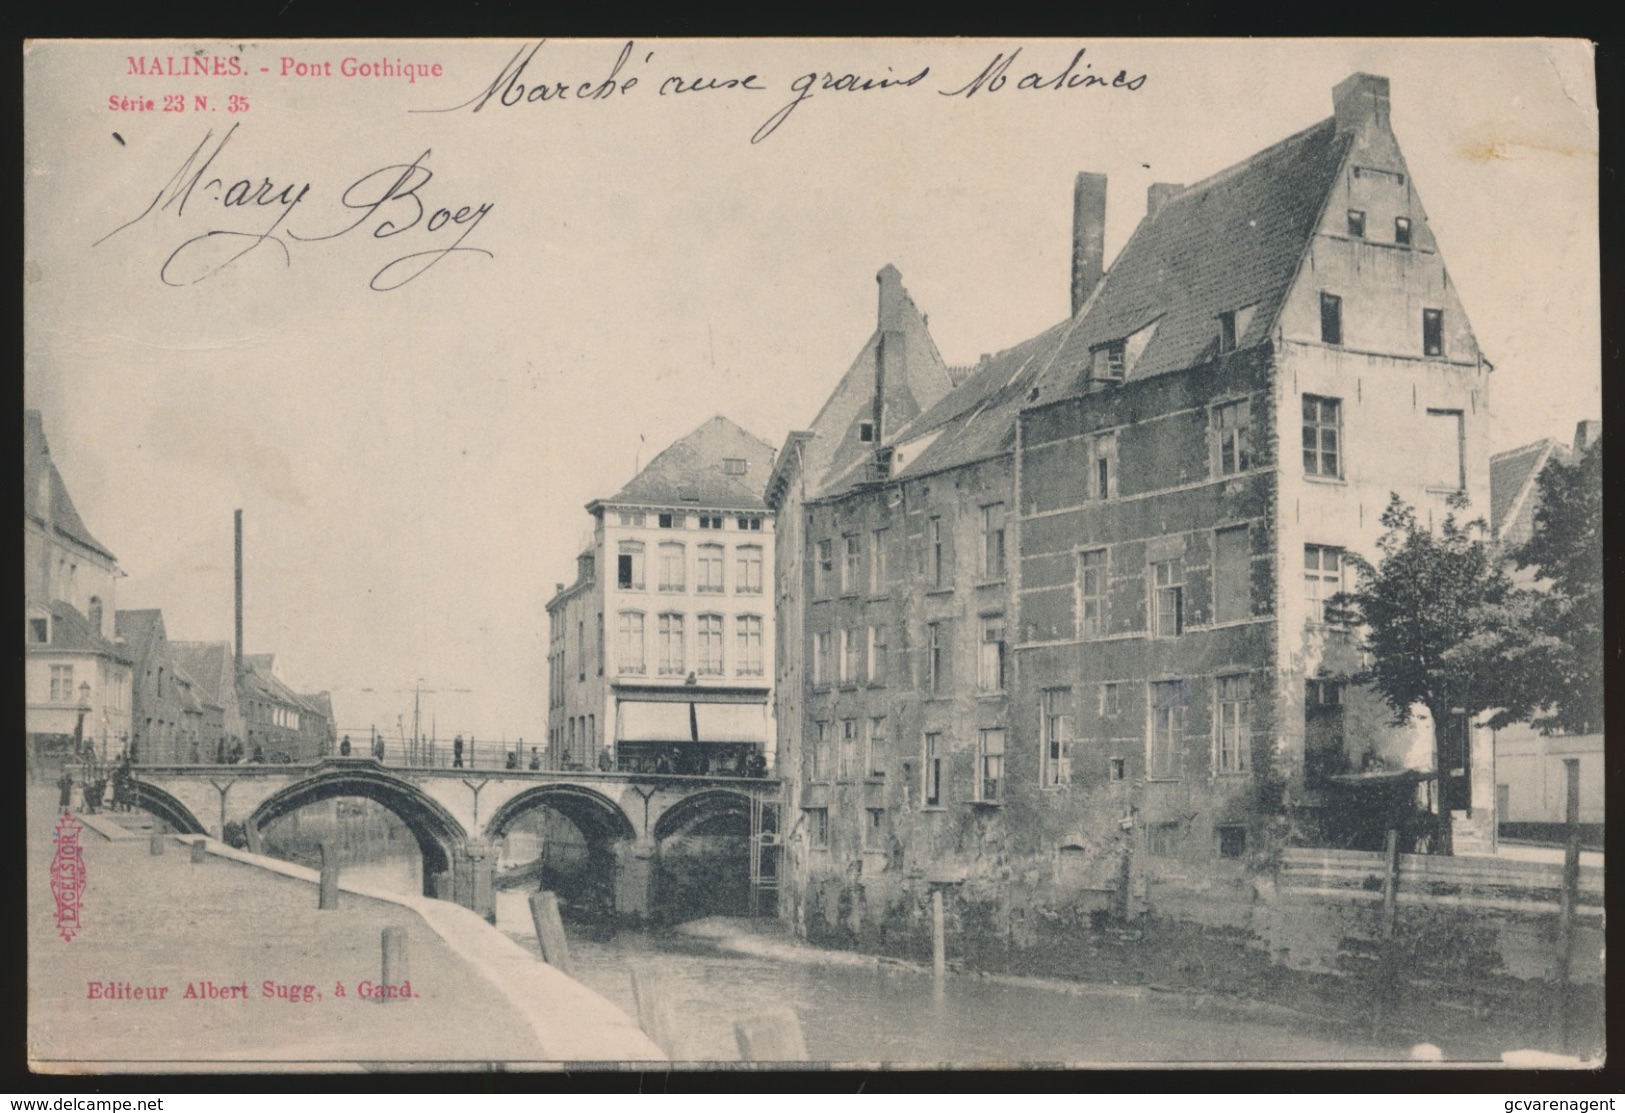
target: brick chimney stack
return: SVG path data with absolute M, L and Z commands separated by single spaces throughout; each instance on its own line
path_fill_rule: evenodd
M 899 376 L 906 382 L 905 364 L 906 340 L 903 327 L 911 303 L 902 285 L 900 272 L 891 264 L 887 264 L 876 274 L 879 287 L 877 322 L 879 337 L 876 355 L 876 374 L 872 410 L 873 433 L 874 443 L 878 446 L 884 438 L 886 385 L 888 377 Z
M 1342 81 L 1333 90 L 1334 111 L 1337 135 L 1351 134 L 1369 122 L 1389 128 L 1390 87 L 1389 78 L 1363 73 L 1355 73 Z
M 1577 423 L 1573 444 L 1573 450 L 1576 456 L 1584 453 L 1594 444 L 1600 435 L 1601 422 L 1594 419 L 1587 419 Z
M 1079 172 L 1075 180 L 1074 197 L 1074 220 L 1071 274 L 1071 312 L 1075 317 L 1099 282 L 1104 274 L 1104 231 L 1107 179 L 1103 173 Z

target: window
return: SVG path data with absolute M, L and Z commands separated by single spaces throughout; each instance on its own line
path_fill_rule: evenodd
M 51 665 L 49 674 L 50 682 L 50 702 L 58 704 L 74 703 L 75 695 L 73 688 L 74 665 L 67 665 Z
M 1005 688 L 1005 665 L 1006 657 L 1004 623 L 1001 616 L 982 619 L 978 661 L 978 686 L 982 692 L 1002 692 Z
M 996 803 L 1002 799 L 1004 753 L 1005 749 L 1005 731 L 1001 728 L 981 730 L 978 751 L 978 767 L 976 800 L 985 803 Z
M 1328 602 L 1343 590 L 1343 568 L 1346 563 L 1340 548 L 1316 545 L 1305 545 L 1305 573 L 1308 622 L 1319 624 L 1341 624 L 1345 618 Z
M 747 471 L 747 465 L 746 460 L 739 458 L 725 458 L 723 462 L 723 469 L 725 474 L 737 476 L 745 475 Z
M 602 676 L 604 672 L 605 638 L 605 628 L 604 617 L 602 613 L 597 613 L 596 620 L 597 675 Z
M 883 778 L 885 774 L 886 742 L 886 718 L 882 716 L 869 718 L 867 726 L 867 738 L 866 775 L 870 778 Z
M 1184 681 L 1152 682 L 1151 689 L 1151 733 L 1148 760 L 1148 775 L 1157 779 L 1173 779 L 1179 776 L 1178 759 L 1185 719 L 1185 708 L 1188 701 L 1187 687 Z
M 980 573 L 983 579 L 999 579 L 1005 576 L 1005 508 L 1002 502 L 982 507 L 982 536 Z
M 1150 857 L 1171 858 L 1176 857 L 1180 841 L 1180 824 L 1176 822 L 1158 822 L 1147 825 L 1147 852 Z
M 886 548 L 887 528 L 872 530 L 871 539 L 870 580 L 869 587 L 871 594 L 883 594 L 888 584 Z
M 1340 399 L 1305 395 L 1303 399 L 1303 460 L 1306 474 L 1336 478 L 1341 476 L 1340 427 Z
M 869 443 L 875 441 L 874 428 L 874 423 L 871 421 L 861 421 L 859 424 L 859 436 L 860 442 Z
M 945 690 L 948 682 L 947 671 L 947 648 L 945 632 L 941 623 L 929 623 L 926 627 L 925 689 L 930 694 L 938 694 Z
M 586 674 L 586 642 L 584 621 L 578 621 L 578 681 L 584 681 Z M 162 695 L 163 679 L 163 671 L 159 669 L 159 694 Z
M 641 675 L 645 672 L 644 623 L 644 614 L 637 612 L 619 612 L 617 634 L 618 672 Z
M 760 531 L 762 528 L 762 517 L 739 517 L 737 522 L 739 530 L 744 531 Z
M 1394 227 L 1394 237 L 1396 245 L 1409 246 L 1412 242 L 1412 228 L 1410 219 L 1406 217 L 1396 217 Z
M 657 633 L 658 647 L 658 672 L 665 675 L 683 675 L 686 671 L 686 655 L 684 641 L 684 616 L 677 614 L 661 614 L 658 619 Z
M 657 519 L 658 527 L 662 529 L 671 529 L 676 527 L 677 523 L 677 515 L 671 512 L 663 512 L 658 514 Z
M 1251 734 L 1251 699 L 1250 678 L 1245 675 L 1218 677 L 1216 682 L 1217 714 L 1214 769 L 1216 773 L 1241 773 L 1247 771 Z
M 830 723 L 818 720 L 815 724 L 815 741 L 810 753 L 810 779 L 815 782 L 827 781 L 829 772 L 829 733 Z
M 1106 433 L 1096 437 L 1093 443 L 1093 458 L 1094 462 L 1092 479 L 1095 497 L 1104 500 L 1116 496 L 1116 470 L 1117 442 L 1116 433 Z
M 1343 341 L 1341 302 L 1341 297 L 1323 292 L 1320 296 L 1321 342 L 1330 345 L 1341 345 Z
M 885 822 L 885 809 L 866 809 L 862 840 L 862 848 L 866 851 L 880 851 L 884 849 Z
M 1220 858 L 1227 859 L 1239 859 L 1244 857 L 1246 848 L 1246 828 L 1239 825 L 1225 825 L 1217 829 L 1219 843 L 1218 848 Z
M 642 590 L 644 585 L 644 545 L 640 542 L 621 542 L 619 547 L 618 562 L 618 586 L 623 589 Z
M 644 512 L 619 511 L 619 524 L 624 527 L 643 527 L 645 524 L 645 517 Z
M 764 659 L 763 655 L 764 639 L 764 619 L 759 615 L 741 615 L 736 621 L 736 634 L 737 642 L 736 665 L 738 674 L 742 676 L 760 676 L 764 674 Z
M 686 547 L 680 543 L 662 543 L 658 549 L 658 587 L 660 591 L 684 591 L 686 587 Z
M 1057 787 L 1070 784 L 1070 762 L 1068 750 L 1071 730 L 1067 707 L 1070 697 L 1070 689 L 1046 689 L 1041 694 L 1042 784 L 1046 787 Z
M 758 545 L 742 545 L 736 551 L 736 593 L 760 594 L 763 590 L 763 548 Z
M 829 595 L 833 579 L 834 568 L 833 553 L 833 540 L 826 539 L 817 542 L 816 557 L 814 568 L 814 594 L 820 596 Z
M 867 628 L 867 681 L 872 685 L 883 685 L 886 681 L 886 655 L 887 651 L 885 627 L 877 625 L 872 625 Z
M 1456 491 L 1465 486 L 1463 416 L 1460 410 L 1428 409 L 1425 439 L 1419 454 L 1423 472 L 1422 477 L 1429 489 Z
M 1212 414 L 1214 443 L 1216 450 L 1216 470 L 1218 475 L 1229 475 L 1247 471 L 1250 467 L 1250 402 L 1243 399 L 1213 407 Z
M 1092 377 L 1120 380 L 1126 376 L 1126 341 L 1116 341 L 1094 349 L 1092 353 Z
M 1220 312 L 1218 317 L 1219 327 L 1219 350 L 1221 354 L 1232 352 L 1236 349 L 1238 341 L 1237 324 L 1237 314 L 1233 311 Z
M 724 527 L 724 518 L 720 515 L 711 515 L 699 514 L 698 527 L 702 530 L 722 530 Z
M 842 725 L 837 777 L 839 781 L 848 782 L 853 779 L 857 763 L 858 723 L 857 719 L 844 719 Z
M 812 682 L 815 687 L 827 685 L 829 681 L 829 674 L 831 635 L 829 631 L 822 631 L 815 634 L 813 640 L 812 673 Z
M 1098 705 L 1100 718 L 1116 718 L 1121 712 L 1121 682 L 1108 682 L 1100 685 Z
M 849 535 L 844 538 L 844 554 L 840 576 L 841 594 L 854 594 L 858 591 L 861 580 L 861 539 L 855 535 Z
M 859 638 L 856 630 L 842 629 L 839 634 L 838 679 L 842 685 L 855 682 L 859 674 Z
M 1347 213 L 1347 224 L 1349 236 L 1355 238 L 1364 238 L 1366 226 L 1366 214 L 1363 210 L 1349 209 Z
M 807 818 L 808 839 L 810 848 L 815 849 L 829 849 L 829 831 L 828 810 L 824 808 L 808 808 L 803 810 Z
M 1327 776 L 1347 772 L 1349 766 L 1345 748 L 1343 718 L 1343 682 L 1328 680 L 1310 679 L 1305 681 L 1305 771 L 1307 780 L 1313 785 L 1322 784 Z
M 1245 620 L 1251 616 L 1251 557 L 1249 527 L 1244 525 L 1216 530 L 1214 535 L 1213 622 L 1218 623 Z
M 1152 563 L 1151 568 L 1152 587 L 1151 634 L 1157 637 L 1177 637 L 1183 632 L 1183 562 L 1181 558 Z
M 1079 638 L 1101 637 L 1105 628 L 1104 618 L 1106 579 L 1106 550 L 1101 549 L 1079 553 Z
M 696 590 L 701 593 L 721 593 L 724 589 L 723 570 L 724 550 L 722 545 L 705 544 L 697 547 L 696 554 Z
M 698 674 L 703 675 L 722 675 L 724 671 L 723 658 L 723 617 L 717 614 L 699 615 L 697 621 L 698 635 L 697 640 Z
M 1422 317 L 1423 352 L 1428 356 L 1443 356 L 1443 311 L 1436 309 L 1423 309 Z
M 924 781 L 922 796 L 925 807 L 939 807 L 942 800 L 942 770 L 941 737 L 940 733 L 927 733 L 924 737 L 924 759 L 923 763 Z
M 1119 757 L 1108 758 L 1108 780 L 1113 781 L 1122 781 L 1126 779 L 1126 760 Z
M 927 582 L 931 588 L 940 588 L 948 586 L 948 574 L 946 542 L 942 519 L 938 517 L 931 517 L 927 525 Z
M 45 618 L 33 618 L 28 621 L 29 640 L 35 644 L 46 644 L 49 640 L 49 620 Z

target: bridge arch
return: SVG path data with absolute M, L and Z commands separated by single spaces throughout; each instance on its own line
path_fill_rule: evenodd
M 397 816 L 411 833 L 420 848 L 425 895 L 446 898 L 452 897 L 450 890 L 453 864 L 467 844 L 467 834 L 460 822 L 440 804 L 411 783 L 376 768 L 320 769 L 310 776 L 298 780 L 263 800 L 244 824 L 252 848 L 257 849 L 261 831 L 272 822 L 307 805 L 349 795 L 373 800 Z
M 516 820 L 537 808 L 548 807 L 569 819 L 590 839 L 609 841 L 637 839 L 637 830 L 620 805 L 603 794 L 580 785 L 551 783 L 534 786 L 517 794 L 498 808 L 487 823 L 485 835 L 490 840 L 501 839 Z
M 510 876 L 528 886 L 535 883 L 556 893 L 569 915 L 590 920 L 643 915 L 648 900 L 635 881 L 637 866 L 628 860 L 637 838 L 637 829 L 620 805 L 604 794 L 578 783 L 544 783 L 525 789 L 496 809 L 485 827 L 485 837 L 493 842 L 505 839 L 524 816 L 536 815 L 535 833 L 540 835 L 540 853 L 533 863 L 518 865 Z
M 135 780 L 137 806 L 147 811 L 180 833 L 186 834 L 207 835 L 207 830 L 186 805 L 180 802 L 175 796 L 145 781 Z
M 752 798 L 747 793 L 723 788 L 708 788 L 686 795 L 662 812 L 651 829 L 656 846 L 650 899 L 656 920 L 679 921 L 714 915 L 748 916 L 750 909 L 750 840 L 752 832 Z
M 698 827 L 723 817 L 736 817 L 743 820 L 748 831 L 753 801 L 749 795 L 733 790 L 721 788 L 705 790 L 685 796 L 662 813 L 653 826 L 652 834 L 657 843 L 680 837 Z

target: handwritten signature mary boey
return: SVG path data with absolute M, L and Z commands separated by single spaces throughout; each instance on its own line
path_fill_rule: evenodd
M 56 826 L 55 851 L 50 870 L 50 884 L 56 906 L 55 913 L 57 931 L 65 942 L 70 942 L 82 928 L 81 917 L 86 880 L 86 873 L 79 837 L 84 828 L 70 813 L 64 812 Z

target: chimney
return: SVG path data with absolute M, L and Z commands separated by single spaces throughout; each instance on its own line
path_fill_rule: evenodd
M 1587 451 L 1597 440 L 1600 435 L 1601 421 L 1589 419 L 1577 422 L 1573 445 L 1573 451 L 1577 456 Z
M 885 437 L 885 402 L 888 376 L 907 376 L 904 367 L 906 344 L 903 328 L 907 310 L 912 305 L 902 285 L 900 272 L 890 263 L 878 271 L 879 296 L 877 322 L 879 337 L 876 354 L 876 373 L 872 409 L 874 443 L 878 446 Z
M 1154 217 L 1167 201 L 1185 188 L 1183 184 L 1177 183 L 1159 183 L 1151 184 L 1147 192 L 1147 217 Z
M 1390 84 L 1388 78 L 1364 73 L 1355 73 L 1343 80 L 1333 90 L 1334 111 L 1337 135 L 1351 134 L 1367 123 L 1375 123 L 1385 128 L 1389 126 L 1389 96 Z
M 1107 178 L 1103 173 L 1079 172 L 1076 177 L 1074 191 L 1074 220 L 1071 279 L 1071 312 L 1075 317 L 1103 276 L 1104 230 Z
M 244 643 L 243 630 L 243 553 L 242 510 L 237 508 L 234 513 L 235 541 L 235 658 L 237 671 L 241 673 L 243 666 Z

